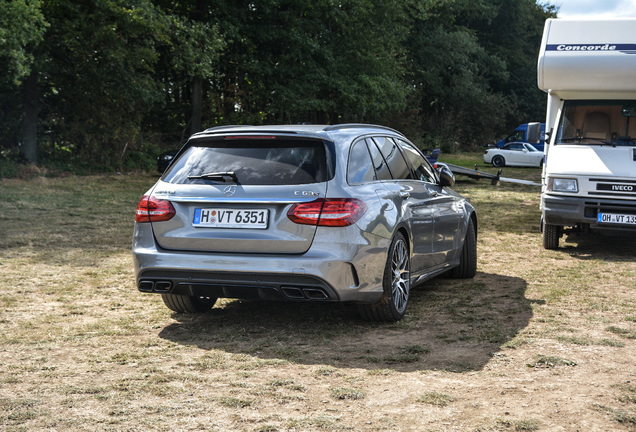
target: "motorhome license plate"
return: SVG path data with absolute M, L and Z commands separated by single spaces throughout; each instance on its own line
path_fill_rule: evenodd
M 636 215 L 623 214 L 609 213 L 599 213 L 597 217 L 597 222 L 600 223 L 626 224 L 629 225 L 636 225 Z
M 217 208 L 197 208 L 194 213 L 193 226 L 198 227 L 216 228 L 261 229 L 266 229 L 268 224 L 268 210 L 264 209 L 239 209 Z

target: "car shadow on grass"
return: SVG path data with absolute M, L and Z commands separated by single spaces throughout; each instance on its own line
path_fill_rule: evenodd
M 482 369 L 502 346 L 513 346 L 523 343 L 523 337 L 518 334 L 527 326 L 532 314 L 532 304 L 536 302 L 525 297 L 527 282 L 519 278 L 479 272 L 473 280 L 456 280 L 440 278 L 428 282 L 413 290 L 407 316 L 399 323 L 377 323 L 360 320 L 355 305 L 319 303 L 295 303 L 247 301 L 227 301 L 203 315 L 174 314 L 175 323 L 169 325 L 160 332 L 160 337 L 182 345 L 195 346 L 203 350 L 220 350 L 228 353 L 252 356 L 254 360 L 282 360 L 300 364 L 325 365 L 341 368 L 390 369 L 401 371 L 430 370 L 464 371 Z

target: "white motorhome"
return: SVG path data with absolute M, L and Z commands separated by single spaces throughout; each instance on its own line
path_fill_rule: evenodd
M 564 230 L 572 228 L 583 232 L 605 229 L 631 231 L 636 233 L 636 19 L 601 20 L 597 21 L 581 20 L 548 19 L 545 26 L 538 62 L 538 87 L 548 93 L 546 128 L 550 139 L 546 140 L 541 197 L 543 245 L 546 249 L 556 249 Z

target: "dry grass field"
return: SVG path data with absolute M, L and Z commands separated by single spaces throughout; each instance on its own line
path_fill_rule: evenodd
M 393 325 L 363 322 L 349 305 L 221 301 L 209 313 L 195 317 L 169 312 L 158 296 L 139 293 L 134 285 L 130 248 L 134 211 L 139 197 L 158 178 L 150 174 L 0 180 L 0 431 L 468 431 L 636 431 L 636 237 L 566 236 L 559 250 L 543 250 L 539 228 L 539 188 L 505 183 L 498 186 L 460 178 L 455 188 L 470 199 L 479 213 L 478 274 L 474 280 L 435 279 L 415 289 L 406 319 Z M 504 176 L 539 180 L 539 169 L 504 169 Z M 471 155 L 448 161 L 472 166 L 481 156 Z

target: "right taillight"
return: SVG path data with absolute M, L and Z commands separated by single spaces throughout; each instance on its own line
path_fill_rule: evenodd
M 296 223 L 310 225 L 339 227 L 352 225 L 359 220 L 366 211 L 366 205 L 360 200 L 352 198 L 321 199 L 323 198 L 306 203 L 301 203 L 293 205 L 287 213 L 289 219 Z
M 175 209 L 170 201 L 159 199 L 153 196 L 144 195 L 139 202 L 136 210 L 135 221 L 139 223 L 165 221 L 170 220 L 176 213 Z

